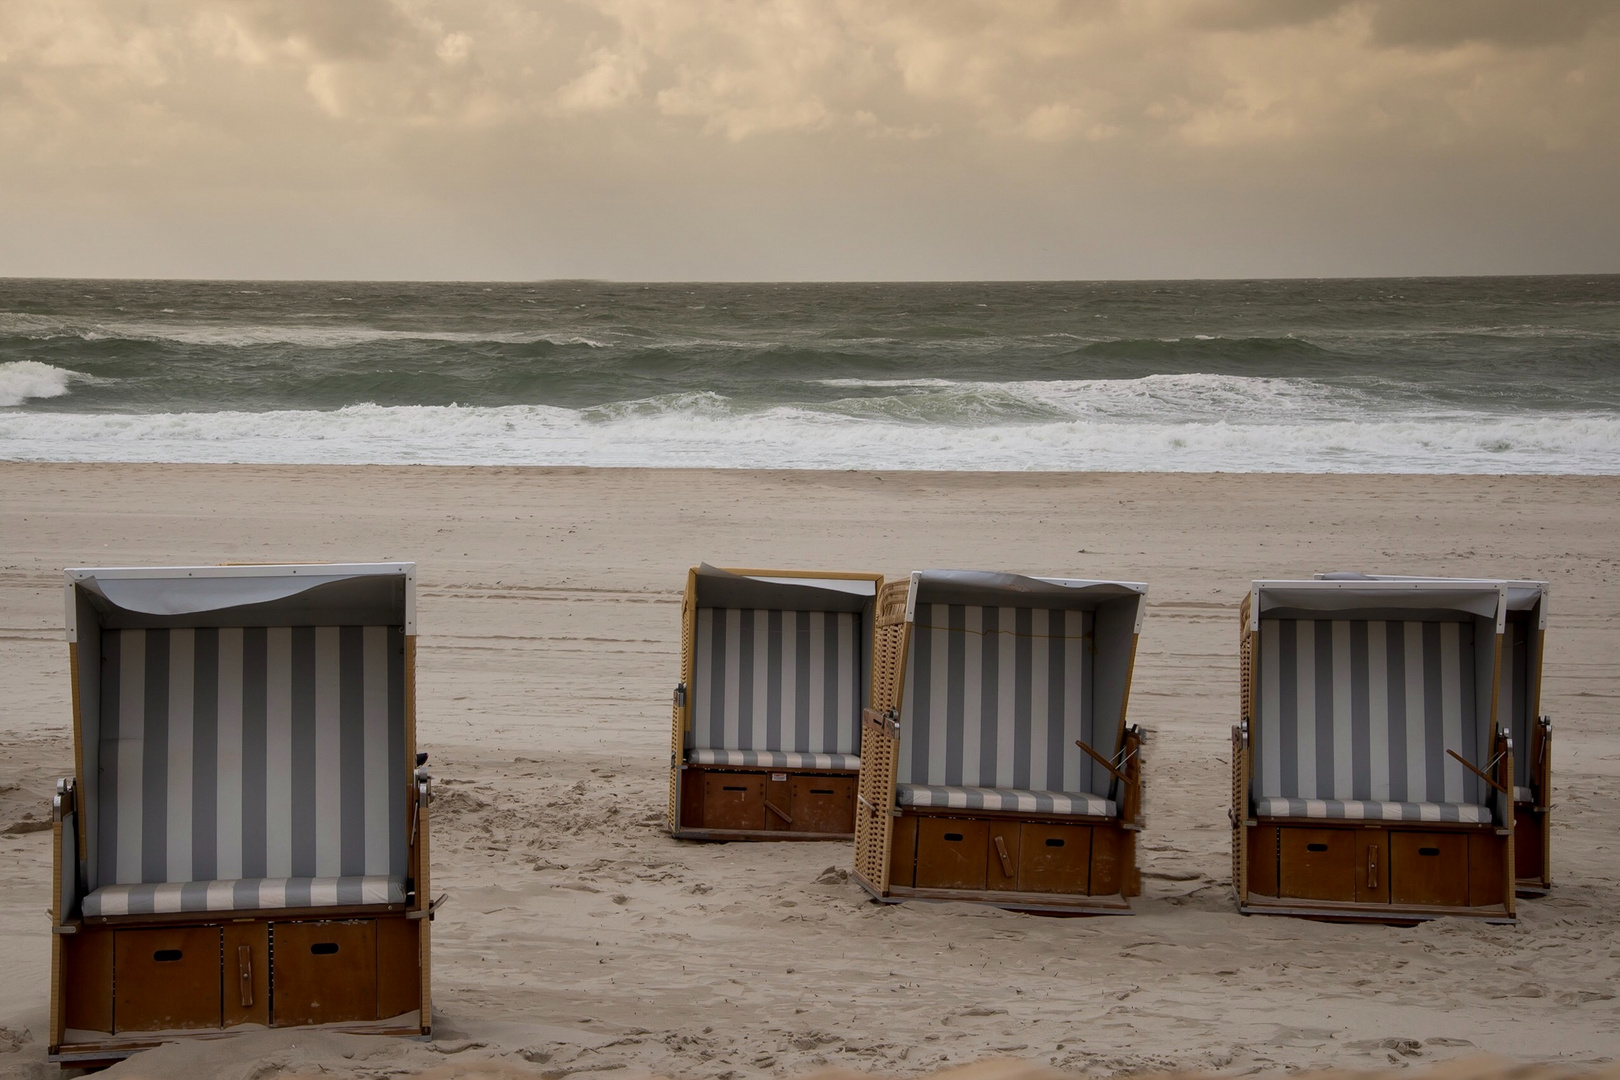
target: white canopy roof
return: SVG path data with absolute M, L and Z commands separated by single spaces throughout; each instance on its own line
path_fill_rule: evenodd
M 82 594 L 110 625 L 152 626 L 213 624 L 232 625 L 224 613 L 251 610 L 258 620 L 291 616 L 295 609 L 306 618 L 312 609 L 331 610 L 331 618 L 346 621 L 403 623 L 406 634 L 415 634 L 414 562 L 340 564 L 281 564 L 181 567 L 70 568 L 65 571 L 66 626 L 70 642 L 77 640 L 78 600 Z

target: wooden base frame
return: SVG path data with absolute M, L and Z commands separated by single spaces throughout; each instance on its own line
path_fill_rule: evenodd
M 1140 878 L 1135 865 L 1136 830 L 1113 819 L 997 812 L 900 808 L 893 817 L 887 890 L 880 890 L 857 871 L 856 878 L 873 898 L 892 903 L 909 900 L 970 901 L 1026 912 L 1073 914 L 1132 914 L 1128 898 L 1140 894 Z
M 1240 831 L 1243 871 L 1239 907 L 1244 914 L 1282 914 L 1339 920 L 1408 923 L 1449 916 L 1507 923 L 1516 922 L 1513 882 L 1509 869 L 1511 835 L 1492 825 L 1464 825 L 1430 822 L 1382 822 L 1271 818 L 1245 822 Z
M 358 1033 L 417 1036 L 431 1034 L 423 1012 L 429 920 L 401 907 L 340 915 L 284 912 L 190 916 L 182 922 L 171 918 L 118 918 L 76 924 L 74 932 L 52 935 L 61 1028 L 50 1048 L 49 1060 L 74 1067 L 113 1062 L 138 1051 L 178 1039 L 224 1037 L 250 1029 L 311 1026 Z
M 671 834 L 680 839 L 719 841 L 742 840 L 824 840 L 847 841 L 854 838 L 857 772 L 843 771 L 688 765 L 679 768 L 681 821 Z

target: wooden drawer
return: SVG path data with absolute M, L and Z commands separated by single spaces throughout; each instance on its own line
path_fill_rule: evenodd
M 917 888 L 980 890 L 985 889 L 988 828 L 984 821 L 931 818 L 919 818 L 915 883 Z
M 217 926 L 127 930 L 115 932 L 113 1031 L 125 1032 L 210 1028 L 221 1027 L 221 929 Z
M 276 1027 L 378 1019 L 378 998 L 376 932 L 373 920 L 347 920 L 273 923 L 273 1023 Z
M 1357 893 L 1356 832 L 1348 829 L 1303 828 L 1285 827 L 1279 829 L 1279 895 L 1288 898 L 1353 902 Z
M 854 830 L 855 795 L 857 780 L 853 777 L 834 777 L 800 774 L 791 778 L 793 829 L 798 832 L 832 834 L 852 834 Z
M 1426 905 L 1467 906 L 1469 897 L 1468 835 L 1464 833 L 1396 831 L 1390 834 L 1390 900 L 1395 905 Z
M 1090 827 L 1043 823 L 1025 823 L 1020 827 L 1021 855 L 1018 867 L 1018 887 L 1020 891 L 1082 895 L 1089 892 L 1092 831 Z
M 763 831 L 767 825 L 764 793 L 765 779 L 763 774 L 710 772 L 705 774 L 703 801 L 703 828 Z

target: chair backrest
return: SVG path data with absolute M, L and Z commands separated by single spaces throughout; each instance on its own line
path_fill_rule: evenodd
M 862 640 L 860 614 L 849 612 L 794 611 L 706 607 L 697 609 L 688 748 L 766 750 L 827 754 L 858 754 L 863 662 L 869 648 Z
M 902 701 L 898 781 L 904 783 L 993 787 L 1096 793 L 1106 792 L 1111 779 L 1074 744 L 1080 738 L 1106 756 L 1114 753 L 1116 732 L 1108 731 L 1100 746 L 1093 728 L 1093 612 L 926 603 L 917 605 L 911 630 Z
M 1482 768 L 1489 735 L 1476 723 L 1475 627 L 1472 622 L 1447 621 L 1260 619 L 1259 693 L 1252 736 L 1255 796 L 1311 799 L 1484 804 L 1487 792 L 1482 782 L 1446 753 L 1453 749 Z
M 102 661 L 96 856 L 91 886 L 256 878 L 405 875 L 407 836 L 403 628 L 379 626 L 105 630 L 100 636 Z

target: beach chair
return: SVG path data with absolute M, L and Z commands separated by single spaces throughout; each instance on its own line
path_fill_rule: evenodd
M 1514 748 L 1514 862 L 1517 894 L 1522 897 L 1544 896 L 1551 888 L 1550 834 L 1552 802 L 1551 763 L 1551 720 L 1539 711 L 1549 591 L 1545 581 L 1507 580 L 1507 609 L 1497 707 L 1498 722 L 1510 731 Z M 1317 575 L 1324 580 L 1454 580 L 1342 573 Z
M 860 715 L 870 693 L 873 622 L 881 574 L 720 568 L 704 565 L 690 569 L 683 601 L 681 678 L 674 695 L 668 823 L 674 837 L 703 840 L 848 840 L 853 832 L 856 778 L 860 765 Z
M 69 1066 L 106 1063 L 161 1042 L 259 1028 L 322 1025 L 344 1031 L 421 1036 L 430 1033 L 428 779 L 415 748 L 415 633 L 413 563 L 67 570 L 66 619 L 72 686 L 75 775 L 59 782 L 54 811 L 50 1059 Z
M 873 706 L 864 716 L 855 860 L 856 879 L 873 897 L 890 903 L 912 899 L 973 901 L 1022 911 L 1129 914 L 1129 897 L 1139 893 L 1134 837 L 1141 824 L 1142 733 L 1126 724 L 1126 708 L 1147 587 L 1141 584 L 1044 578 L 971 571 L 924 571 L 883 587 L 878 607 Z
M 1405 923 L 1445 915 L 1514 922 L 1513 817 L 1514 747 L 1496 712 L 1509 589 L 1499 582 L 1316 580 L 1254 582 L 1241 607 L 1241 715 L 1232 733 L 1233 880 L 1240 911 Z

